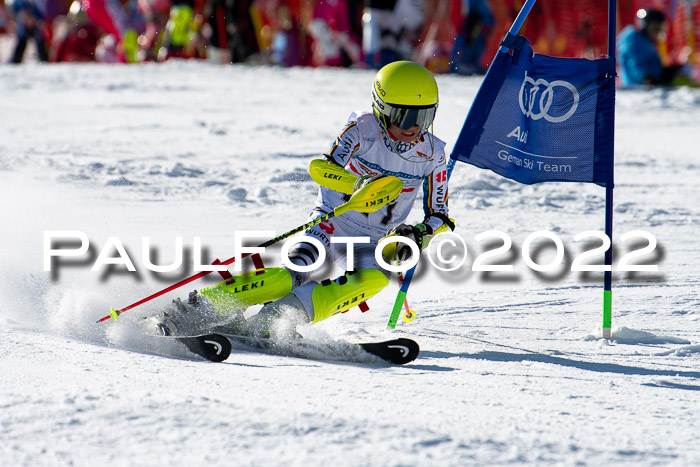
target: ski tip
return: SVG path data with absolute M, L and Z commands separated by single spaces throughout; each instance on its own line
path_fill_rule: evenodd
M 219 363 L 224 361 L 231 355 L 232 347 L 230 340 L 224 336 L 219 334 L 209 334 L 200 336 L 188 337 L 178 337 L 176 339 L 184 344 L 192 352 L 210 361 Z
M 361 344 L 364 350 L 377 356 L 386 361 L 396 364 L 403 365 L 415 360 L 418 356 L 420 352 L 420 348 L 417 342 L 406 338 L 400 338 L 382 342 Z

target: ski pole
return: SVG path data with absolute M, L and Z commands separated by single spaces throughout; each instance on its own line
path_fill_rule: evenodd
M 374 212 L 395 199 L 402 192 L 403 184 L 397 177 L 387 176 L 374 180 L 355 192 L 347 202 L 336 207 L 332 212 L 304 224 L 261 244 L 256 248 L 265 248 L 294 235 L 310 227 L 350 211 L 367 212 Z M 111 308 L 110 313 L 97 321 L 99 323 L 112 318 L 116 320 L 122 313 L 193 281 L 208 275 L 214 271 L 203 271 L 121 309 Z M 236 260 L 235 256 L 217 264 L 221 265 L 227 265 L 232 263 Z M 241 258 L 248 256 L 250 254 L 243 254 Z
M 403 304 L 406 299 L 406 296 L 413 276 L 418 263 L 411 268 L 405 274 L 392 309 L 389 320 L 387 324 L 387 328 L 395 329 L 401 310 Z M 447 166 L 447 180 L 449 181 L 454 165 L 455 160 L 451 158 Z
M 403 307 L 404 311 L 403 316 L 403 321 L 411 323 L 416 316 L 415 311 L 410 309 L 410 307 L 406 298 L 404 298 L 403 303 Z M 400 288 L 403 283 L 403 278 L 404 280 L 403 274 L 398 274 L 398 284 Z
M 417 265 L 409 269 L 404 276 L 398 293 L 397 294 L 387 326 L 393 329 L 395 328 L 400 314 L 401 309 L 406 299 L 407 292 Z

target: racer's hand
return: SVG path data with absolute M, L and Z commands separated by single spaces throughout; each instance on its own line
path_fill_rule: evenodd
M 429 243 L 433 236 L 432 228 L 428 225 L 420 223 L 415 225 L 401 224 L 393 229 L 389 234 L 401 235 L 413 241 L 418 246 L 419 250 L 424 249 Z M 401 244 L 397 246 L 394 259 L 404 262 L 410 260 L 412 256 L 412 249 L 407 245 Z
M 378 179 L 386 177 L 386 175 L 382 174 L 373 175 L 371 174 L 366 174 L 357 178 L 355 182 L 353 192 L 355 192 L 359 190 L 370 183 Z

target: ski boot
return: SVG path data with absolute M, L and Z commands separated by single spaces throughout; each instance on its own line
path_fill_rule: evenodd
M 246 333 L 243 313 L 249 306 L 273 301 L 286 295 L 292 288 L 292 278 L 285 268 L 265 268 L 237 275 L 215 285 L 191 292 L 187 300 L 175 299 L 169 307 L 154 318 L 160 334 L 168 335 L 187 336 L 209 333 L 215 327 L 224 327 L 231 333 Z
M 168 307 L 160 313 L 152 317 L 158 333 L 165 336 L 192 336 L 204 333 L 211 323 L 217 319 L 217 315 L 210 303 L 195 291 L 190 292 L 188 299 L 184 301 L 179 298 L 174 299 Z

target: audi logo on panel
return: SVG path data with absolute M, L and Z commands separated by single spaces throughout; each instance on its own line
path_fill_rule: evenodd
M 576 88 L 571 83 L 561 80 L 552 81 L 551 83 L 543 79 L 539 79 L 535 80 L 527 76 L 527 71 L 525 77 L 520 89 L 519 96 L 519 102 L 520 108 L 524 115 L 534 120 L 538 120 L 543 118 L 549 122 L 556 123 L 562 122 L 570 118 L 576 112 L 579 102 L 579 94 Z M 554 93 L 569 93 L 572 98 L 570 106 L 567 112 L 562 115 L 554 116 L 549 114 L 550 109 L 554 100 Z

